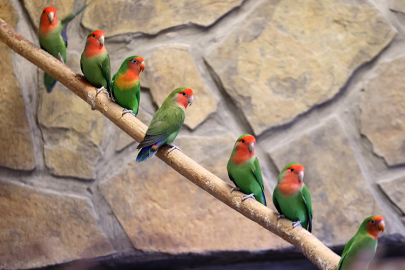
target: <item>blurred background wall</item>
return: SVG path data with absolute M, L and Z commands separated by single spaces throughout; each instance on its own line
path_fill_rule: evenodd
M 194 89 L 195 101 L 187 111 L 186 121 L 175 143 L 188 155 L 209 170 L 230 183 L 226 171 L 226 164 L 236 138 L 245 133 L 255 134 L 257 140 L 256 153 L 261 164 L 269 207 L 274 209 L 271 198 L 279 170 L 291 161 L 305 165 L 305 182 L 312 194 L 314 217 L 313 234 L 340 253 L 344 244 L 354 235 L 363 219 L 371 215 L 384 215 L 387 227 L 380 241 L 393 251 L 404 250 L 405 176 L 405 2 L 401 0 L 170 0 L 97 0 L 68 25 L 67 65 L 80 74 L 79 60 L 90 30 L 101 29 L 106 33 L 106 47 L 110 55 L 113 75 L 127 56 L 138 55 L 145 58 L 146 68 L 140 79 L 142 88 L 139 119 L 148 125 L 157 108 L 174 88 L 186 86 Z M 50 95 L 46 93 L 42 82 L 43 72 L 4 45 L 0 43 L 0 269 L 30 269 L 68 263 L 69 269 L 86 269 L 103 266 L 107 269 L 124 269 L 124 265 L 141 269 L 181 269 L 210 265 L 243 263 L 238 269 L 314 269 L 310 262 L 303 259 L 290 245 L 210 196 L 156 158 L 141 164 L 135 163 L 137 143 L 59 83 Z M 86 0 L 43 1 L 25 0 L 0 0 L 0 16 L 36 45 L 40 14 L 47 5 L 56 7 L 59 19 L 85 4 Z M 290 257 L 298 262 L 287 262 Z

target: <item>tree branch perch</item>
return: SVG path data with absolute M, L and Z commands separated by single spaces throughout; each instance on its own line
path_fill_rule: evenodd
M 173 151 L 167 156 L 168 147 L 161 147 L 157 154 L 159 158 L 189 180 L 216 198 L 248 218 L 292 244 L 297 248 L 320 269 L 327 270 L 335 270 L 339 261 L 339 257 L 309 232 L 299 227 L 292 229 L 292 222 L 286 219 L 277 220 L 277 213 L 253 200 L 241 201 L 243 193 L 238 192 L 230 193 L 231 186 L 208 171 L 180 151 Z M 99 111 L 139 143 L 143 138 L 147 129 L 143 123 L 129 114 L 122 116 L 122 108 L 110 100 L 105 94 L 101 94 L 96 97 L 96 89 L 84 80 L 76 75 L 74 71 L 46 52 L 42 50 L 20 35 L 8 24 L 0 18 L 0 40 L 6 44 L 12 49 L 52 76 L 88 103 L 92 108 Z

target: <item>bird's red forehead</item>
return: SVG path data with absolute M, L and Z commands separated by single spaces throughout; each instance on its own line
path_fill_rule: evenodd
M 46 8 L 42 11 L 46 14 L 50 13 L 51 12 L 56 13 L 56 8 L 52 7 L 48 7 Z
M 242 137 L 240 140 L 240 141 L 243 140 L 248 143 L 255 143 L 256 141 L 255 137 L 251 135 L 249 135 Z
M 135 59 L 140 63 L 144 61 L 143 57 L 139 56 L 134 58 Z
M 373 219 L 378 222 L 382 221 L 383 220 L 384 220 L 382 216 L 375 216 L 371 219 Z
M 303 166 L 299 164 L 295 164 L 291 166 L 287 169 L 294 169 L 296 171 L 303 171 L 305 170 Z
M 186 89 L 179 93 L 185 93 L 189 96 L 192 96 L 193 94 L 193 90 L 189 88 Z
M 96 37 L 105 36 L 105 33 L 101 30 L 95 30 L 97 31 L 93 31 L 90 35 L 95 35 Z

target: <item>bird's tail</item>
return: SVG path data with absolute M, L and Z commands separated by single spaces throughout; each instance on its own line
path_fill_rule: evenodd
M 46 73 L 44 75 L 44 83 L 47 90 L 47 93 L 50 93 L 53 89 L 56 84 L 57 81 L 51 76 Z
M 137 162 L 141 162 L 146 160 L 149 158 L 153 157 L 156 153 L 157 152 L 162 141 L 160 141 L 152 145 L 141 148 L 141 149 L 138 154 L 136 160 Z
M 267 205 L 266 199 L 264 193 L 262 193 L 263 203 L 266 207 Z

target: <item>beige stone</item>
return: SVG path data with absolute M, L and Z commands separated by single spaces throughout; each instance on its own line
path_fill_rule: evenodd
M 23 0 L 24 5 L 27 10 L 29 15 L 31 19 L 34 23 L 36 27 L 39 27 L 41 14 L 46 7 L 55 7 L 57 11 L 56 14 L 60 21 L 73 11 L 74 0 L 62 0 L 64 1 L 56 0 Z
M 99 188 L 134 245 L 136 249 L 147 252 L 167 252 L 174 254 L 189 252 L 202 252 L 228 250 L 245 250 L 256 251 L 266 249 L 277 249 L 286 247 L 287 243 L 255 223 L 247 219 L 187 180 L 157 158 L 153 158 L 142 163 L 131 162 L 116 176 L 100 184 Z M 209 137 L 195 137 L 178 138 L 176 143 L 184 152 L 200 164 L 223 179 L 228 179 L 226 168 L 226 164 L 232 149 L 235 139 L 227 136 Z M 210 155 L 206 154 L 209 148 Z
M 405 163 L 405 75 L 405 57 L 402 57 L 380 66 L 377 76 L 371 79 L 365 86 L 365 93 L 361 105 L 362 114 L 361 115 L 361 131 L 372 143 L 374 152 L 378 155 L 384 157 L 387 163 L 392 166 Z
M 386 195 L 396 206 L 401 211 L 404 216 L 405 214 L 405 177 L 400 177 L 400 178 L 389 180 L 385 180 L 377 182 L 378 185 L 381 189 Z
M 101 155 L 101 145 L 103 126 L 103 117 L 98 111 L 92 111 L 89 105 L 69 90 L 65 88 L 62 84 L 58 83 L 50 94 L 46 93 L 40 80 L 40 87 L 43 92 L 38 114 L 38 120 L 42 130 L 45 142 L 45 162 L 47 166 L 54 175 L 63 176 L 68 176 L 86 179 L 93 179 L 95 175 L 95 166 Z M 77 71 L 79 63 L 79 59 L 77 55 L 68 55 L 67 64 Z
M 342 128 L 336 118 L 332 118 L 317 128 L 270 152 L 271 156 L 279 170 L 289 163 L 296 162 L 302 164 L 305 168 L 304 182 L 307 186 L 311 194 L 313 206 L 313 234 L 327 245 L 336 245 L 345 244 L 357 230 L 364 218 L 382 213 L 369 188 Z
M 395 11 L 399 11 L 403 13 L 405 13 L 405 1 L 401 0 L 390 0 L 390 9 Z
M 186 24 L 190 23 L 204 26 L 208 26 L 212 24 L 223 15 L 243 2 L 242 0 L 202 0 L 198 1 L 190 0 L 178 0 L 174 1 L 160 0 L 136 0 L 132 1 L 120 0 L 110 1 L 112 0 L 101 0 L 95 2 L 86 9 L 82 20 L 82 24 L 89 29 L 102 29 L 106 34 L 106 36 L 110 36 L 127 33 L 141 32 L 149 34 L 155 34 L 164 29 Z M 103 13 L 103 17 L 98 15 Z
M 193 105 L 187 108 L 187 115 L 184 124 L 193 129 L 203 122 L 210 114 L 216 111 L 218 100 L 212 93 L 205 84 L 199 73 L 189 52 L 188 47 L 172 45 L 160 48 L 154 51 L 151 56 L 146 59 L 147 68 L 145 70 L 146 84 L 151 90 L 154 101 L 160 106 L 171 91 L 179 87 L 187 87 L 192 89 L 194 93 L 194 101 Z
M 287 123 L 316 105 L 324 102 L 336 95 L 356 68 L 372 59 L 391 42 L 396 32 L 374 7 L 370 2 L 357 0 L 326 0 L 322 1 L 310 0 L 285 0 L 281 1 L 265 1 L 261 4 L 214 49 L 206 54 L 206 60 L 219 76 L 225 89 L 240 108 L 257 135 L 267 129 Z
M 0 269 L 18 269 L 35 268 L 83 258 L 91 258 L 112 253 L 112 249 L 105 237 L 97 228 L 93 210 L 88 200 L 82 198 L 39 191 L 23 186 L 0 181 L 0 228 Z
M 1 76 L 0 91 L 0 156 L 0 166 L 2 166 L 14 169 L 31 170 L 35 168 L 35 162 L 33 144 L 30 130 L 26 114 L 25 105 L 19 82 L 14 71 L 12 50 L 3 43 L 0 42 L 0 72 Z M 0 17 L 13 27 L 17 24 L 19 17 L 11 1 L 5 0 L 0 0 Z

